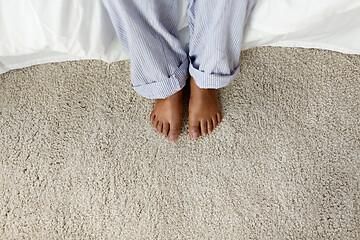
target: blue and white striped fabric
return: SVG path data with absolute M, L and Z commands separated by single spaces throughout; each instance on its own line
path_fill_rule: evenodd
M 239 60 L 244 27 L 246 19 L 255 4 L 256 0 L 190 0 L 187 13 L 190 27 L 189 53 L 186 52 L 178 38 L 178 0 L 102 0 L 108 12 L 121 42 L 128 50 L 131 62 L 131 74 L 132 86 L 137 93 L 149 99 L 163 99 L 177 92 L 183 88 L 189 75 L 193 76 L 199 88 L 209 88 L 216 89 L 226 86 L 237 76 L 239 69 Z

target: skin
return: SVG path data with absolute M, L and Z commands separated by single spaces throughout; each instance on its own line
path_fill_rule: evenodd
M 191 76 L 190 83 L 189 119 L 189 132 L 191 138 L 198 139 L 201 135 L 204 136 L 212 132 L 220 122 L 222 117 L 221 114 L 221 110 L 216 89 L 202 89 L 197 86 L 194 79 Z M 157 99 L 155 103 L 154 108 L 150 116 L 150 120 L 157 131 L 166 137 L 171 141 L 176 141 L 180 133 L 183 110 L 182 102 L 183 94 L 183 89 L 165 99 Z
M 220 104 L 219 105 L 217 90 L 215 89 L 202 89 L 197 86 L 193 77 L 191 77 L 190 82 L 190 90 L 189 113 L 189 129 L 190 137 L 196 139 L 200 137 L 200 135 L 204 136 L 212 132 L 215 127 L 221 122 L 222 118 Z
M 180 134 L 183 110 L 182 102 L 183 94 L 183 90 L 182 90 L 164 99 L 157 99 L 154 106 L 153 110 L 150 116 L 150 120 L 153 124 L 157 131 L 166 137 L 171 141 L 175 141 Z

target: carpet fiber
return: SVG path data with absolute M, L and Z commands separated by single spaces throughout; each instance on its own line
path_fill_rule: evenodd
M 211 135 L 195 140 L 189 138 L 186 111 L 181 134 L 177 143 L 170 142 L 155 131 L 148 120 L 154 101 L 140 97 L 131 89 L 129 61 L 110 64 L 94 60 L 47 64 L 11 71 L 0 76 L 0 239 L 229 239 L 359 239 L 360 195 L 360 56 L 313 49 L 262 47 L 244 51 L 241 57 L 241 71 L 237 79 L 219 92 L 223 111 L 223 121 Z

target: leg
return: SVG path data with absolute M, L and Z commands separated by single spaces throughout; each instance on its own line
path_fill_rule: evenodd
M 115 27 L 119 39 L 129 52 L 131 63 L 131 76 L 132 86 L 137 93 L 147 98 L 153 99 L 157 99 L 151 116 L 151 120 L 158 131 L 169 137 L 170 140 L 174 140 L 179 136 L 182 117 L 182 90 L 186 83 L 188 76 L 188 60 L 187 55 L 177 37 L 178 7 L 177 0 L 102 0 L 105 6 Z
M 213 130 L 221 120 L 221 110 L 217 95 L 216 89 L 227 86 L 237 75 L 239 71 L 239 60 L 244 27 L 246 20 L 254 5 L 257 0 L 189 0 L 188 16 L 190 29 L 189 54 L 190 64 L 189 71 L 191 76 L 190 85 L 191 92 L 189 110 L 189 129 L 191 137 L 197 138 L 201 135 L 205 135 Z
M 177 0 L 102 0 L 107 10 L 115 28 L 119 39 L 123 45 L 129 52 L 131 63 L 131 79 L 134 90 L 144 97 L 152 99 L 163 99 L 177 92 L 183 88 L 186 82 L 188 75 L 188 62 L 187 55 L 177 37 L 178 7 Z

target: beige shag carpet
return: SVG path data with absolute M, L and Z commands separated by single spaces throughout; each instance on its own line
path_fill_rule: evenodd
M 0 239 L 359 239 L 360 191 L 360 56 L 313 49 L 263 47 L 244 51 L 241 58 L 241 73 L 231 85 L 220 90 L 224 120 L 210 136 L 193 141 L 188 134 L 187 115 L 184 119 L 183 132 L 176 143 L 170 142 L 155 131 L 148 120 L 154 102 L 138 96 L 130 86 L 129 61 L 110 64 L 94 60 L 47 64 L 11 71 L 0 76 Z

